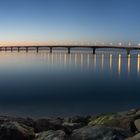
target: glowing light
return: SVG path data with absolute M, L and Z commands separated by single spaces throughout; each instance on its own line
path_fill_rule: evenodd
M 83 64 L 83 54 L 81 54 L 81 57 L 80 62 L 82 66 Z
M 139 75 L 140 72 L 140 54 L 138 54 L 137 67 L 137 71 Z
M 102 54 L 102 63 L 101 64 L 103 70 L 104 64 L 104 54 Z
M 130 73 L 130 64 L 131 66 L 130 59 L 130 53 L 128 56 L 128 77 Z
M 112 54 L 110 54 L 110 71 L 112 68 Z
M 96 54 L 94 54 L 94 65 L 96 68 Z
M 75 54 L 74 56 L 75 60 L 74 58 L 75 66 L 77 63 L 77 54 Z
M 118 74 L 120 78 L 121 70 L 121 54 L 119 54 L 118 65 Z
M 120 42 L 119 45 L 120 46 L 123 44 Z
M 89 60 L 90 58 L 88 53 L 87 58 L 87 65 L 89 68 Z

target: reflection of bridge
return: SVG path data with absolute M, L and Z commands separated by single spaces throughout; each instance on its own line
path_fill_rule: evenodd
M 29 49 L 29 48 L 33 48 L 36 49 L 37 53 L 38 52 L 40 48 L 48 48 L 50 49 L 50 53 L 52 53 L 54 47 L 55 48 L 64 48 L 68 49 L 68 53 L 70 54 L 71 49 L 74 48 L 91 48 L 93 52 L 93 54 L 95 54 L 97 49 L 103 49 L 108 48 L 112 49 L 110 48 L 115 49 L 121 49 L 126 50 L 127 54 L 129 55 L 131 50 L 140 50 L 140 47 L 136 46 L 138 47 L 128 46 L 130 47 L 126 46 L 128 47 L 122 46 L 88 46 L 78 45 L 80 46 L 76 45 L 74 46 L 70 45 L 66 46 L 60 45 L 62 46 L 58 45 L 51 45 L 53 46 L 47 45 L 49 46 L 2 46 L 0 47 L 0 51 L 5 50 L 5 51 L 9 50 L 14 51 L 12 50 L 17 49 L 18 51 L 18 53 L 21 49 L 25 49 L 27 53 Z

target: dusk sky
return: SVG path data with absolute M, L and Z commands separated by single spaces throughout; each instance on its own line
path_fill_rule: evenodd
M 36 41 L 40 42 L 55 41 L 97 41 L 101 42 L 106 41 L 104 42 L 114 41 L 133 42 L 140 43 L 140 0 L 0 0 L 0 41 L 23 41 L 28 42 L 28 41 L 32 42 Z

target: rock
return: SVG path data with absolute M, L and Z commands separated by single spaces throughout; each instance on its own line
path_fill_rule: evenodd
M 33 140 L 35 136 L 33 129 L 33 128 L 27 126 L 23 124 L 22 125 L 17 122 L 6 122 L 0 125 L 0 140 Z
M 140 133 L 138 133 L 138 134 L 132 137 L 125 139 L 128 140 L 140 140 Z
M 14 122 L 18 122 L 18 123 L 26 125 L 30 127 L 34 127 L 35 123 L 33 119 L 27 118 L 28 119 L 21 118 L 17 118 L 5 116 L 0 116 L 0 124 L 3 124 L 5 122 L 9 122 L 13 121 Z
M 132 133 L 134 133 L 138 130 L 137 129 L 135 126 L 134 122 L 137 117 L 136 115 L 129 116 L 123 117 L 118 116 L 113 114 L 108 114 L 110 115 L 105 115 L 99 116 L 95 118 L 91 118 L 91 120 L 88 125 L 90 126 L 99 125 L 103 125 L 111 127 L 116 127 L 125 129 Z
M 137 110 L 136 114 L 140 115 L 140 110 Z
M 136 127 L 138 130 L 139 132 L 140 130 L 140 119 L 136 119 L 138 120 L 134 120 L 136 121 L 134 122 Z
M 35 132 L 38 133 L 43 131 L 54 130 L 63 130 L 64 128 L 62 125 L 63 121 L 60 119 L 40 119 L 36 121 L 35 122 Z
M 85 117 L 79 116 L 72 116 L 74 117 L 70 117 L 64 118 L 64 122 L 75 123 L 82 123 L 87 124 L 89 121 L 90 116 Z
M 132 110 L 120 112 L 116 113 L 118 116 L 123 117 L 134 115 L 135 115 L 138 110 L 139 109 L 130 109 Z
M 90 119 L 90 123 L 89 121 L 88 125 L 100 125 L 103 124 L 101 125 L 105 124 L 110 121 L 114 119 L 115 117 L 115 115 L 113 114 L 106 114 L 108 115 L 103 115 L 92 117 Z
M 60 130 L 55 131 L 51 130 L 49 131 L 45 131 L 37 134 L 35 140 L 69 140 L 68 136 L 66 135 L 64 131 Z
M 73 130 L 78 129 L 84 126 L 82 123 L 70 123 L 66 122 L 62 124 L 64 126 L 65 130 L 67 133 L 67 134 L 71 134 Z
M 123 129 L 118 128 L 114 128 L 108 127 L 98 125 L 96 126 L 87 126 L 73 131 L 72 136 L 71 134 L 71 139 L 74 140 L 124 140 L 124 139 L 129 137 L 131 136 L 129 132 Z

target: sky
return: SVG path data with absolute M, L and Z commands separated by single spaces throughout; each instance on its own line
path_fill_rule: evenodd
M 140 43 L 140 0 L 0 0 L 0 43 L 12 43 L 10 42 L 19 43 L 34 43 L 32 42 L 40 43 L 53 42 L 57 43 L 72 42 L 116 42 L 133 42 Z

